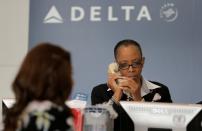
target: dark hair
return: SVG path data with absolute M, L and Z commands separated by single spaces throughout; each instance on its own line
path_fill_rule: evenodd
M 133 45 L 137 47 L 140 52 L 140 53 L 142 57 L 142 50 L 140 44 L 136 41 L 129 39 L 124 39 L 126 40 L 122 40 L 118 42 L 114 48 L 114 57 L 116 60 L 118 48 L 122 46 L 126 46 Z
M 58 105 L 64 105 L 67 99 L 71 92 L 73 83 L 72 77 L 71 56 L 69 52 L 65 50 L 58 46 L 54 45 L 50 43 L 41 43 L 29 51 L 25 58 L 13 83 L 12 87 L 15 97 L 16 101 L 13 107 L 9 109 L 6 115 L 4 122 L 5 126 L 5 130 L 14 131 L 17 126 L 17 121 L 19 116 L 28 104 L 30 102 L 34 100 L 40 101 L 47 100 L 51 101 Z

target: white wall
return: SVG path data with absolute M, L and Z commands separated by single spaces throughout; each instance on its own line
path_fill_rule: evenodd
M 0 122 L 2 119 L 2 99 L 7 98 L 13 98 L 13 94 L 11 89 L 11 85 L 21 61 L 25 55 L 27 51 L 28 47 L 28 37 L 29 5 L 29 0 L 0 0 L 0 98 L 1 102 L 0 111 Z

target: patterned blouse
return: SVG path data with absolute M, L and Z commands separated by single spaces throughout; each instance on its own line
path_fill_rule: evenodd
M 64 107 L 58 106 L 53 103 L 49 101 L 41 101 L 43 102 L 36 101 L 32 101 L 23 112 L 18 122 L 18 127 L 16 131 L 74 131 L 73 118 L 71 112 L 69 108 L 65 106 Z

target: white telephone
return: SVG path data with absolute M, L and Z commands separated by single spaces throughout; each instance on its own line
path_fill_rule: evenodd
M 108 73 L 113 73 L 111 74 L 116 73 L 118 73 L 116 74 L 121 75 L 118 68 L 118 64 L 116 62 L 112 62 L 114 63 L 109 64 L 108 69 Z M 129 98 L 133 98 L 132 97 L 129 92 L 123 91 L 124 95 L 125 93 Z M 124 79 L 117 79 L 116 82 L 117 84 L 122 80 Z
M 113 73 L 111 74 L 116 73 L 120 74 L 118 68 L 118 64 L 116 62 L 112 62 L 114 63 L 109 64 L 108 71 L 108 73 Z

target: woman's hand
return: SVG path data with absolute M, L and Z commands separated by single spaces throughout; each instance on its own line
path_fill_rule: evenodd
M 119 102 L 122 96 L 123 92 L 119 85 L 118 86 L 117 80 L 119 79 L 123 79 L 123 77 L 115 73 L 109 73 L 108 75 L 108 79 L 107 84 L 110 89 L 114 92 L 113 99 L 117 102 Z
M 126 92 L 128 92 L 132 97 L 134 101 L 141 101 L 142 97 L 141 99 L 141 80 L 136 78 L 132 78 L 124 77 L 125 78 L 121 80 L 119 84 L 120 88 Z

